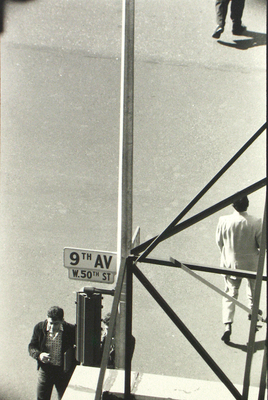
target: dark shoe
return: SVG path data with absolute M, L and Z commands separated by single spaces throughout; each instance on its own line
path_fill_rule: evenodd
M 238 25 L 240 26 L 233 26 L 232 33 L 235 35 L 244 35 L 242 34 L 246 31 L 247 27 L 243 25 Z
M 226 344 L 230 342 L 231 331 L 229 329 L 227 332 L 226 330 L 221 338 L 222 342 L 223 340 L 225 344 Z
M 230 337 L 232 332 L 231 323 L 226 323 L 225 326 L 225 331 L 222 337 L 221 336 L 221 340 L 223 340 L 226 344 L 230 342 Z
M 217 27 L 212 36 L 212 37 L 216 39 L 220 38 L 220 37 L 224 30 L 222 26 L 217 26 Z

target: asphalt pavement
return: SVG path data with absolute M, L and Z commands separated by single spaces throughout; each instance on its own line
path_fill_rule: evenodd
M 56 303 L 64 308 L 67 321 L 75 323 L 75 292 L 86 283 L 69 279 L 63 264 L 63 247 L 116 251 L 120 93 L 120 80 L 122 9 L 121 0 L 83 0 L 33 0 L 25 2 L 8 2 L 6 9 L 5 30 L 1 37 L 1 272 L 1 307 L 0 400 L 27 400 L 35 398 L 36 380 L 36 365 L 26 352 L 34 324 L 45 318 L 47 309 Z M 214 1 L 174 1 L 138 0 L 135 6 L 135 79 L 133 231 L 140 225 L 142 242 L 161 232 L 261 126 L 266 122 L 266 2 L 262 0 L 247 0 L 243 20 L 248 29 L 247 34 L 240 37 L 232 35 L 229 14 L 225 31 L 219 40 L 212 39 L 215 23 Z M 142 270 L 233 382 L 241 385 L 243 381 L 249 326 L 246 313 L 238 309 L 232 337 L 232 345 L 226 346 L 220 339 L 222 333 L 220 296 L 179 270 L 142 265 Z M 140 285 L 135 280 L 133 332 L 137 340 L 132 369 L 147 373 L 213 381 L 218 381 L 216 377 Z M 233 212 L 229 207 L 157 246 L 152 256 L 167 259 L 171 256 L 181 261 L 219 266 L 219 253 L 215 243 L 215 230 L 219 215 Z M 266 145 L 265 132 L 199 202 L 188 215 L 193 215 L 264 177 L 266 170 Z M 257 333 L 250 384 L 258 387 L 266 327 Z M 262 189 L 250 196 L 250 212 L 262 218 L 266 191 Z M 214 284 L 223 287 L 222 277 L 203 275 Z M 246 302 L 245 281 L 241 288 L 240 300 Z M 111 298 L 104 298 L 104 312 L 111 307 Z M 263 286 L 261 308 L 265 309 L 266 292 Z

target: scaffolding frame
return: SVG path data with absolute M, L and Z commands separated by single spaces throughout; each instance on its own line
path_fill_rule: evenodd
M 172 222 L 164 231 L 157 236 L 132 249 L 129 256 L 121 263 L 112 307 L 110 324 L 101 362 L 99 378 L 95 396 L 95 400 L 101 400 L 103 383 L 108 359 L 109 349 L 115 324 L 117 312 L 124 280 L 126 281 L 126 311 L 125 348 L 125 382 L 124 399 L 131 399 L 131 345 L 132 325 L 133 273 L 141 283 L 184 335 L 191 344 L 231 393 L 236 400 L 247 400 L 249 395 L 250 375 L 255 339 L 255 332 L 258 319 L 266 323 L 268 318 L 264 319 L 258 315 L 262 280 L 267 282 L 267 272 L 263 276 L 266 247 L 266 206 L 264 210 L 261 245 L 257 273 L 253 272 L 204 266 L 182 263 L 172 258 L 168 260 L 153 259 L 148 257 L 152 250 L 161 242 L 228 206 L 241 197 L 254 192 L 267 185 L 267 179 L 265 178 L 245 188 L 183 222 L 178 223 L 186 214 L 245 151 L 260 135 L 266 128 L 266 122 L 230 160 L 201 191 Z M 147 263 L 171 267 L 181 268 L 187 271 L 197 270 L 212 273 L 235 275 L 244 278 L 256 279 L 253 305 L 243 385 L 243 390 L 241 394 L 234 385 L 194 336 L 168 304 L 144 275 L 138 267 L 138 263 Z M 264 400 L 266 384 L 267 362 L 267 338 L 266 338 L 263 357 L 258 400 Z M 248 308 L 230 296 L 226 295 L 240 307 L 248 312 Z M 214 287 L 215 291 L 225 293 Z
M 259 294 L 255 289 L 256 299 L 252 312 L 250 335 L 243 387 L 243 394 L 239 392 L 233 384 L 178 317 L 138 268 L 137 263 L 153 262 L 148 257 L 154 248 L 161 242 L 225 207 L 240 197 L 253 192 L 266 185 L 266 178 L 250 186 L 191 218 L 186 221 L 179 223 L 182 219 L 204 195 L 266 129 L 266 122 L 261 127 L 197 195 L 166 228 L 163 232 L 138 246 L 132 249 L 131 242 L 132 223 L 133 151 L 134 91 L 134 38 L 135 0 L 123 0 L 121 76 L 121 82 L 120 157 L 119 179 L 118 258 L 119 262 L 118 269 L 118 276 L 111 313 L 109 328 L 103 351 L 103 355 L 100 367 L 99 377 L 95 394 L 95 400 L 101 400 L 103 385 L 109 354 L 113 331 L 117 321 L 120 327 L 120 341 L 124 342 L 124 352 L 122 352 L 121 342 L 118 349 L 120 356 L 124 353 L 125 384 L 124 393 L 124 398 L 128 400 L 132 398 L 131 391 L 131 350 L 132 320 L 133 274 L 135 275 L 191 343 L 237 400 L 248 400 L 249 379 L 255 335 L 254 334 L 258 316 Z M 262 392 L 267 367 L 266 354 L 266 349 L 264 353 L 259 396 L 259 400 L 263 400 L 265 388 Z M 183 266 L 176 260 L 171 259 L 167 261 L 155 260 L 155 264 L 173 267 Z M 256 286 L 260 289 L 262 280 L 268 278 L 261 273 L 251 273 L 251 277 L 256 279 Z M 265 254 L 266 242 L 266 233 L 263 228 L 261 254 Z M 264 269 L 264 257 L 260 256 L 258 272 Z M 124 312 L 118 317 L 118 309 L 124 302 Z M 241 277 L 248 276 L 244 271 L 238 271 Z M 210 272 L 221 273 L 214 268 L 206 271 Z M 122 320 L 125 325 L 123 330 Z

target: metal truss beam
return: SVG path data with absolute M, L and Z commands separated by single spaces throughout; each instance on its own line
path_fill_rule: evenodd
M 175 226 L 171 227 L 163 233 L 150 239 L 136 247 L 131 250 L 131 253 L 137 255 L 141 252 L 145 250 L 147 255 L 146 249 L 150 247 L 150 245 L 154 243 L 157 238 L 159 243 L 174 235 L 191 226 L 226 207 L 231 204 L 237 199 L 245 195 L 247 195 L 256 191 L 263 187 L 267 184 L 267 178 L 264 178 L 231 196 L 230 196 L 201 212 Z M 136 261 L 136 263 L 145 261 L 144 257 L 139 256 Z
M 172 321 L 179 329 L 186 338 L 199 354 L 218 377 L 225 385 L 232 394 L 236 400 L 243 400 L 240 393 L 229 379 L 203 347 L 191 332 L 185 325 L 169 305 L 144 275 L 137 266 L 133 264 L 132 266 L 132 270 L 134 274 L 146 289 L 159 305 Z
M 182 263 L 189 269 L 203 272 L 214 273 L 223 275 L 237 276 L 243 278 L 256 279 L 256 272 L 249 271 L 245 270 L 236 270 L 217 267 L 201 265 L 199 264 L 191 264 L 184 262 Z M 179 263 L 179 262 L 175 264 L 171 261 L 162 259 L 148 258 L 146 258 L 143 262 L 143 263 L 148 264 L 164 266 L 177 268 L 181 268 L 181 263 Z M 262 281 L 267 281 L 268 277 L 266 275 L 262 276 Z M 135 261 L 135 256 L 133 258 Z
M 164 231 L 154 238 L 151 242 L 145 249 L 142 254 L 141 253 L 135 263 L 140 262 L 144 260 L 161 241 L 166 238 L 166 234 L 170 232 L 170 230 L 176 226 L 177 224 L 204 195 L 219 179 L 235 162 L 250 146 L 261 134 L 266 128 L 267 124 L 266 122 L 262 126 L 241 148 L 225 165 L 211 180 L 196 196 L 181 212 L 169 225 Z

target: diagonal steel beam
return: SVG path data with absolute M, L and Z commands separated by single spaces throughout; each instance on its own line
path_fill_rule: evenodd
M 248 400 L 250 381 L 250 375 L 254 350 L 256 330 L 257 318 L 259 307 L 260 298 L 261 290 L 262 278 L 267 247 L 266 238 L 266 207 L 264 211 L 263 222 L 262 235 L 260 247 L 259 261 L 258 264 L 256 280 L 253 299 L 253 304 L 251 321 L 247 352 L 247 355 L 245 369 L 243 385 L 243 400 Z
M 235 386 L 233 384 L 213 359 L 206 351 L 203 347 L 191 332 L 184 324 L 174 311 L 149 281 L 135 264 L 132 265 L 133 272 L 138 279 L 163 310 L 177 327 L 179 328 L 182 333 L 199 354 L 228 389 L 237 400 L 242 400 L 242 396 Z
M 239 301 L 234 298 L 226 293 L 210 282 L 199 275 L 195 273 L 189 268 L 186 265 L 171 257 L 170 259 L 173 264 L 179 267 L 187 273 L 207 286 L 213 290 L 217 293 L 226 298 L 234 303 L 249 314 L 251 314 L 252 310 Z M 258 313 L 258 320 L 265 322 L 264 318 L 260 315 Z
M 267 371 L 267 335 L 266 333 L 266 338 L 264 346 L 263 362 L 262 363 L 261 376 L 259 388 L 259 393 L 258 400 L 265 400 L 265 395 L 267 383 L 266 381 Z
M 256 191 L 263 187 L 267 184 L 267 178 L 265 178 L 251 185 L 244 189 L 214 205 L 201 212 L 190 218 L 171 228 L 160 236 L 156 236 L 136 247 L 131 250 L 131 253 L 136 255 L 143 251 L 147 248 L 158 238 L 158 243 L 172 236 L 202 220 L 226 207 L 242 196 L 249 194 Z M 144 261 L 144 260 L 141 256 L 137 258 L 136 263 Z
M 266 128 L 266 122 L 242 147 L 226 164 L 211 180 L 183 210 L 170 224 L 160 235 L 155 238 L 138 258 L 135 263 L 140 262 L 145 259 L 147 255 L 149 255 L 152 251 L 162 240 L 163 236 L 181 220 L 188 212 L 203 196 L 214 184 L 230 167 L 260 135 Z
M 110 321 L 107 335 L 104 346 L 102 358 L 100 368 L 96 391 L 94 400 L 101 400 L 103 384 L 109 357 L 110 346 L 115 326 L 116 319 L 118 311 L 118 307 L 120 299 L 126 268 L 126 261 L 122 260 L 119 272 L 116 286 L 114 296 L 111 313 Z

